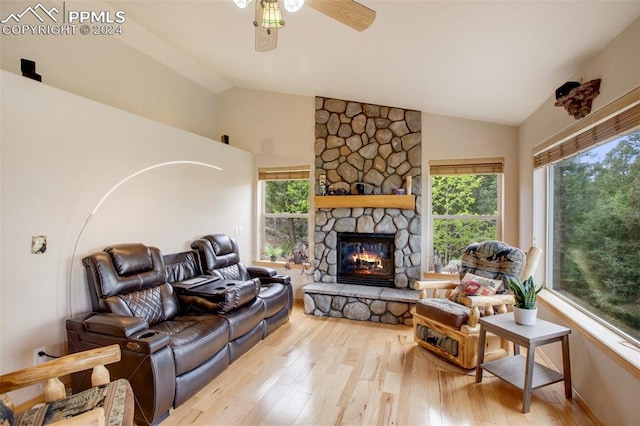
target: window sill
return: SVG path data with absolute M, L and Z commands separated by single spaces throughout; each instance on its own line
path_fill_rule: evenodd
M 259 266 L 275 268 L 290 269 L 303 269 L 303 267 L 311 265 L 308 263 L 304 264 L 300 264 L 288 263 L 287 267 L 287 262 L 281 261 L 274 261 L 276 262 L 261 260 L 257 260 L 253 262 L 253 266 Z
M 583 335 L 591 342 L 628 371 L 639 379 L 640 377 L 640 349 L 634 343 L 630 342 L 622 336 L 616 333 L 571 305 L 552 292 L 545 290 L 538 297 L 539 302 L 556 314 L 560 316 L 576 331 Z

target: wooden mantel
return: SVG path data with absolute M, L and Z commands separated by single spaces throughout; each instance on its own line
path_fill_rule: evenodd
M 314 196 L 315 208 L 387 208 L 408 209 L 412 210 L 415 209 L 415 195 L 331 195 L 327 196 Z

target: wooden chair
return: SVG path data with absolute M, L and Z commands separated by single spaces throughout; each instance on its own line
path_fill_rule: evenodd
M 477 349 L 479 334 L 478 317 L 510 312 L 515 302 L 513 295 L 509 293 L 483 296 L 479 295 L 457 297 L 457 303 L 449 299 L 453 291 L 459 290 L 460 283 L 452 281 L 419 281 L 414 283 L 414 289 L 422 291 L 420 299 L 413 310 L 414 339 L 418 344 L 456 364 L 468 369 L 473 368 L 477 365 Z M 538 263 L 542 250 L 532 246 L 525 257 L 522 251 L 497 241 L 490 241 L 468 246 L 462 260 L 463 270 L 460 275 L 461 280 L 468 271 L 489 278 L 498 278 L 503 280 L 503 285 L 508 287 L 508 276 L 519 276 L 522 280 L 531 276 Z M 510 351 L 510 342 L 487 332 L 485 347 L 485 361 L 501 358 L 508 355 Z M 515 257 L 522 256 L 523 261 L 515 275 L 501 273 L 504 264 L 492 269 L 492 260 L 506 250 L 513 250 Z
M 16 424 L 49 424 L 59 426 L 94 425 L 133 425 L 134 398 L 128 381 L 121 379 L 111 382 L 109 372 L 103 365 L 120 361 L 120 349 L 118 345 L 110 345 L 65 356 L 38 365 L 0 376 L 0 396 L 4 405 L 11 411 L 8 415 L 13 415 Z M 12 413 L 16 410 L 7 393 L 25 387 L 44 382 L 44 406 L 30 409 L 20 413 Z M 93 368 L 92 377 L 92 388 L 71 396 L 67 397 L 65 387 L 58 377 Z

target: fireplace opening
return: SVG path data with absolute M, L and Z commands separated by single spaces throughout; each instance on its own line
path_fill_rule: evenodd
M 337 283 L 378 286 L 385 287 L 395 287 L 394 280 L 394 255 L 395 249 L 394 242 L 395 234 L 369 233 L 338 233 L 337 249 L 338 255 L 338 262 Z

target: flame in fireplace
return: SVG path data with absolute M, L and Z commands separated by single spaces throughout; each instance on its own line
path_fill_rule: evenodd
M 383 269 L 382 261 L 378 255 L 372 254 L 363 249 L 361 253 L 354 253 L 352 257 L 352 261 L 356 266 L 357 268 L 376 269 Z

